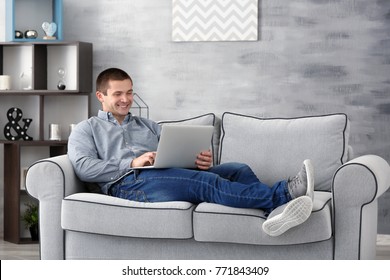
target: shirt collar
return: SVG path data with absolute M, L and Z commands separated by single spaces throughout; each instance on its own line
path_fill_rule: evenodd
M 98 113 L 98 117 L 104 120 L 114 123 L 118 123 L 114 116 L 113 117 L 112 113 L 99 110 Z M 129 123 L 132 117 L 132 114 L 129 112 L 125 118 L 122 124 L 126 124 Z

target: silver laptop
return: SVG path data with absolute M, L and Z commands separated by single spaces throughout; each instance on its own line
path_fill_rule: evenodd
M 152 166 L 137 167 L 132 169 L 169 168 L 197 168 L 195 163 L 197 155 L 202 151 L 211 150 L 213 129 L 213 126 L 205 125 L 170 125 L 166 124 L 163 125 L 157 150 L 154 165 Z

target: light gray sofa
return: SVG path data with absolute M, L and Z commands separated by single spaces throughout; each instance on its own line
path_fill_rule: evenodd
M 262 224 L 266 219 L 262 210 L 233 208 L 207 203 L 196 205 L 186 202 L 149 203 L 125 200 L 89 191 L 90 187 L 77 178 L 66 155 L 41 160 L 33 164 L 28 171 L 26 182 L 28 193 L 39 200 L 40 224 L 40 254 L 42 259 L 371 259 L 375 257 L 377 228 L 377 200 L 390 186 L 390 167 L 384 159 L 375 155 L 365 155 L 352 159 L 349 143 L 349 122 L 345 114 L 337 114 L 286 119 L 282 118 L 265 119 L 225 112 L 220 120 L 213 113 L 175 122 L 180 123 L 211 124 L 215 126 L 212 146 L 217 163 L 235 161 L 248 163 L 264 182 L 270 184 L 280 179 L 295 175 L 299 170 L 304 159 L 311 158 L 315 169 L 315 192 L 313 213 L 306 222 L 278 237 L 267 236 L 262 230 Z

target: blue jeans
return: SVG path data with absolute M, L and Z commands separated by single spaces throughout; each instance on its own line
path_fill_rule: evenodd
M 209 202 L 233 207 L 244 208 L 253 208 L 262 209 L 269 213 L 275 208 L 290 201 L 291 197 L 287 188 L 287 184 L 286 180 L 278 182 L 271 187 L 261 183 L 249 166 L 239 163 L 226 163 L 211 168 L 207 171 L 174 168 L 168 169 L 148 169 L 136 170 L 131 174 L 125 177 L 111 186 L 109 194 L 116 197 L 143 202 L 187 201 L 196 204 L 203 202 Z

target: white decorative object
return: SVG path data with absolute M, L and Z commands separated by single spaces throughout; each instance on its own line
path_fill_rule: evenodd
M 172 0 L 173 13 L 172 22 L 173 26 L 172 31 L 172 37 L 173 41 L 256 41 L 258 38 L 258 0 Z
M 11 77 L 8 75 L 0 75 L 0 90 L 10 90 L 11 88 Z
M 42 25 L 42 29 L 43 29 L 46 35 L 46 36 L 42 37 L 45 39 L 56 39 L 56 37 L 54 37 L 54 33 L 55 34 L 57 30 L 57 26 L 56 23 L 52 22 L 51 23 L 47 22 L 44 22 Z
M 57 89 L 61 90 L 65 90 L 66 86 L 64 79 L 66 74 L 66 70 L 62 67 L 59 67 L 57 71 L 57 72 L 59 79 L 58 83 L 57 84 Z
M 60 125 L 58 124 L 50 124 L 49 127 L 49 140 L 55 140 L 59 141 L 61 140 L 61 136 Z
M 24 90 L 31 90 L 32 88 L 32 67 L 28 67 L 26 70 L 21 73 L 19 77 L 20 77 L 20 88 L 22 88 Z

